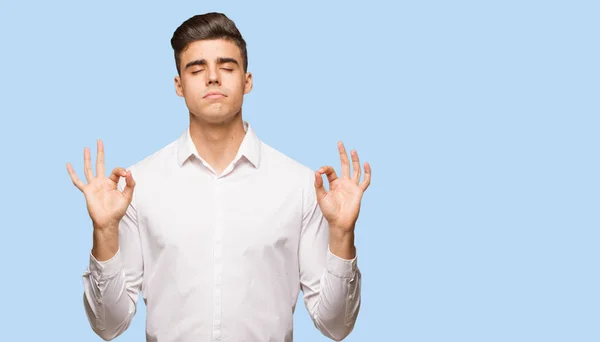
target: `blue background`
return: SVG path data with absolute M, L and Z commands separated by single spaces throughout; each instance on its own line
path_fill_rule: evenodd
M 105 140 L 108 168 L 131 165 L 177 138 L 189 122 L 183 99 L 176 96 L 173 81 L 176 71 L 169 41 L 175 28 L 192 14 L 221 10 L 235 21 L 248 43 L 249 67 L 254 76 L 254 90 L 245 98 L 244 115 L 264 141 L 312 168 L 333 163 L 339 171 L 336 140 L 342 140 L 373 166 L 373 181 L 365 196 L 357 230 L 357 245 L 363 277 L 363 304 L 355 330 L 346 341 L 600 341 L 599 210 L 600 51 L 598 42 L 600 5 L 594 1 L 471 1 L 335 2 L 303 2 L 279 4 L 185 2 L 154 4 L 146 2 L 2 1 L 0 7 L 0 148 L 2 189 L 0 253 L 2 341 L 98 341 L 88 324 L 82 304 L 82 274 L 87 264 L 92 234 L 83 196 L 71 183 L 64 164 L 71 161 L 82 178 L 83 147 L 90 146 L 95 159 L 95 138 Z M 325 341 L 313 326 L 301 302 L 295 314 L 295 341 Z M 142 341 L 145 336 L 145 309 L 142 303 L 132 325 L 117 341 Z

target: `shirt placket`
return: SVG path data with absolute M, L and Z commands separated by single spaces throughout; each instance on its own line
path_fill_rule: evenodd
M 233 170 L 235 162 L 228 166 L 220 176 L 215 176 L 215 203 L 215 223 L 214 246 L 214 273 L 213 315 L 213 342 L 221 341 L 222 313 L 222 299 L 223 277 L 223 236 L 225 228 L 224 225 L 225 198 L 225 176 Z
M 223 247 L 222 243 L 223 239 L 223 212 L 224 208 L 223 195 L 223 178 L 219 177 L 215 177 L 215 197 L 215 218 L 214 251 L 214 274 L 213 309 L 213 341 L 221 341 L 222 309 L 222 282 L 223 264 L 222 257 Z

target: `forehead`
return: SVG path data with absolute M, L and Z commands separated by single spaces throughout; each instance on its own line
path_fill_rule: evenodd
M 241 62 L 241 53 L 236 44 L 228 40 L 222 39 L 216 39 L 214 40 L 202 40 L 193 42 L 189 44 L 180 56 L 182 63 L 198 59 L 215 60 L 220 57 L 231 57 Z

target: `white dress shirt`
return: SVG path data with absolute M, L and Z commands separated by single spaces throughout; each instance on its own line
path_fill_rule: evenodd
M 215 341 L 230 342 L 253 341 L 292 341 L 293 316 L 300 289 L 303 293 L 304 303 L 317 329 L 333 340 L 341 340 L 352 331 L 359 311 L 361 278 L 356 259 L 346 260 L 333 255 L 329 249 L 329 228 L 317 202 L 314 186 L 314 172 L 259 140 L 251 126 L 244 122 L 246 133 L 236 156 L 230 165 L 219 175 L 199 156 L 187 129 L 180 138 L 130 167 L 136 183 L 133 199 L 119 226 L 119 250 L 113 258 L 100 263 L 91 255 L 89 266 L 83 276 L 84 290 L 84 306 L 92 329 L 105 340 L 113 339 L 127 329 L 135 313 L 140 290 L 146 305 L 146 341 Z M 118 188 L 123 189 L 124 182 L 122 178 Z

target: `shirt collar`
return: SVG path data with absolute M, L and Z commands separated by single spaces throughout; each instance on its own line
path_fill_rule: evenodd
M 237 161 L 242 155 L 256 168 L 258 168 L 260 163 L 261 149 L 261 142 L 253 129 L 249 123 L 243 120 L 244 129 L 246 133 L 243 139 L 237 154 L 234 160 Z M 191 138 L 189 127 L 188 127 L 178 140 L 177 151 L 177 157 L 178 165 L 182 166 L 189 157 L 193 155 L 200 159 L 201 159 Z

